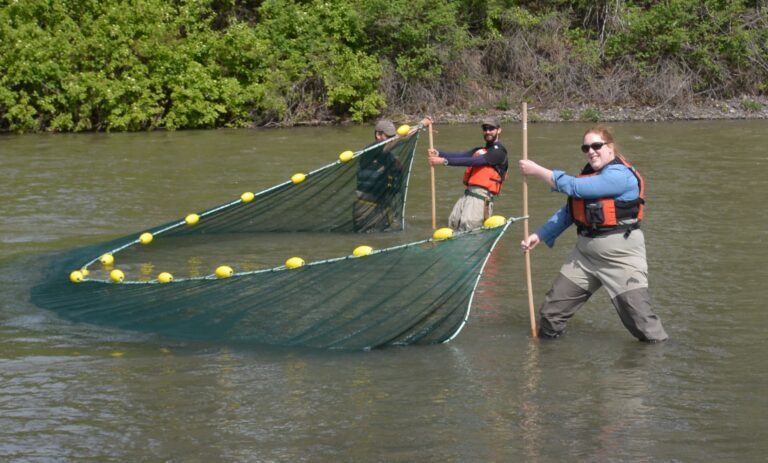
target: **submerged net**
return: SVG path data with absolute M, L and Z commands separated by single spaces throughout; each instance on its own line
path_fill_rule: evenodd
M 455 336 L 467 320 L 473 294 L 488 256 L 513 219 L 498 227 L 461 233 L 448 240 L 426 240 L 381 250 L 362 257 L 350 256 L 311 263 L 296 269 L 281 267 L 239 273 L 221 280 L 212 275 L 178 280 L 164 284 L 155 281 L 114 283 L 93 279 L 74 284 L 67 279 L 68 272 L 90 252 L 99 252 L 97 248 L 85 249 L 56 261 L 46 282 L 32 289 L 32 301 L 39 306 L 53 310 L 67 319 L 165 335 L 185 339 L 328 348 L 367 349 L 389 345 L 442 343 Z

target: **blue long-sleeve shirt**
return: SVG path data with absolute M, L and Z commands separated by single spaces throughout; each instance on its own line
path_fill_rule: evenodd
M 620 164 L 610 164 L 602 169 L 597 175 L 577 178 L 566 174 L 562 171 L 553 170 L 552 179 L 555 185 L 552 191 L 561 192 L 571 197 L 583 199 L 594 199 L 610 197 L 620 201 L 630 201 L 639 198 L 639 186 L 636 178 L 629 168 Z M 561 208 L 545 223 L 537 231 L 540 239 L 550 247 L 554 246 L 555 241 L 573 222 L 566 205 Z

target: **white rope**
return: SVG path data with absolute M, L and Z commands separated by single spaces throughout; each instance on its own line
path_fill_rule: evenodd
M 356 152 L 352 159 L 356 158 L 367 152 L 392 142 L 412 136 L 416 131 L 423 130 L 423 124 L 419 123 L 414 130 L 403 136 L 398 135 L 366 147 Z M 199 213 L 198 217 L 203 218 L 221 211 L 238 205 L 244 202 L 241 198 Z M 278 189 L 294 183 L 290 180 L 281 183 L 254 194 L 254 199 Z M 153 233 L 153 238 L 186 224 L 186 220 L 181 220 Z M 306 174 L 307 178 L 342 163 L 341 159 L 330 163 Z M 140 243 L 140 238 L 137 239 L 105 253 L 114 255 L 125 249 Z M 101 258 L 98 256 L 89 261 L 81 268 L 86 269 Z M 408 183 L 406 183 L 406 196 L 407 192 Z M 413 164 L 413 156 L 410 163 Z M 181 279 L 177 281 L 188 281 Z M 101 281 L 99 280 L 88 280 L 91 281 Z M 404 211 L 402 220 L 404 221 Z

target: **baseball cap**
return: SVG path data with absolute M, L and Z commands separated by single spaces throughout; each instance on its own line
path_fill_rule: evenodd
M 500 122 L 498 118 L 492 117 L 487 117 L 481 120 L 481 126 L 485 126 L 486 125 L 498 128 L 500 127 Z
M 386 136 L 390 137 L 395 136 L 396 132 L 394 124 L 391 120 L 387 119 L 382 119 L 377 122 L 374 129 L 375 131 L 384 133 Z

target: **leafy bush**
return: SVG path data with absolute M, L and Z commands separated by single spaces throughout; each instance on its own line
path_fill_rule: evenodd
M 448 0 L 440 3 L 423 0 L 42 0 L 0 1 L 0 130 L 32 131 L 134 130 L 229 127 L 321 120 L 368 120 L 386 109 L 396 114 L 444 110 L 472 112 L 511 108 L 518 99 L 548 105 L 678 104 L 700 97 L 720 98 L 768 93 L 768 10 L 759 2 L 710 0 L 624 1 L 553 0 Z
M 762 104 L 756 101 L 751 100 L 747 99 L 743 99 L 741 103 L 743 108 L 747 111 L 752 112 L 757 112 L 761 110 L 762 108 Z
M 580 119 L 586 122 L 599 122 L 602 118 L 602 114 L 598 109 L 592 108 L 588 108 L 581 112 Z

